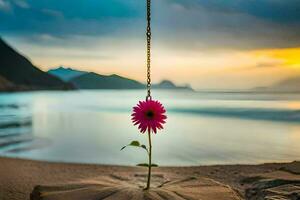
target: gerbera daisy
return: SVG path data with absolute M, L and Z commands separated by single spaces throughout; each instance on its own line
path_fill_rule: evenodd
M 134 107 L 133 108 L 132 120 L 134 124 L 135 125 L 139 125 L 138 130 L 139 128 L 141 133 L 145 133 L 146 130 L 151 131 L 152 131 L 157 134 L 157 129 L 163 129 L 163 124 L 164 124 L 167 117 L 165 116 L 166 111 L 162 104 L 158 101 L 152 100 L 147 100 L 145 101 L 139 101 L 138 105 Z

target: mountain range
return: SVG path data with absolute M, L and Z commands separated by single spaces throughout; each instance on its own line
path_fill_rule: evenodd
M 137 81 L 126 78 L 116 75 L 111 75 L 107 76 L 98 74 L 91 72 L 90 73 L 86 73 L 84 74 L 71 79 L 70 82 L 80 89 L 140 89 L 144 88 L 143 84 L 142 84 Z
M 54 69 L 50 69 L 48 72 L 48 73 L 53 75 L 61 79 L 61 80 L 68 81 L 69 81 L 74 78 L 84 74 L 88 73 L 88 72 L 76 70 L 71 68 L 66 68 L 62 66 Z
M 12 48 L 0 38 L 0 88 L 2 91 L 21 90 L 55 90 L 70 89 L 74 89 L 73 85 L 65 82 L 60 79 L 41 70 L 36 67 L 25 57 Z
M 67 81 L 75 86 L 80 89 L 144 89 L 146 84 L 137 81 L 114 74 L 112 75 L 101 75 L 93 72 L 89 72 L 81 71 L 70 68 L 61 67 L 54 69 L 49 70 L 48 73 L 58 77 L 63 80 Z M 177 86 L 172 82 L 167 80 L 163 80 L 163 81 L 157 84 L 153 84 L 153 89 L 178 89 L 193 90 L 188 86 Z
M 275 84 L 270 88 L 273 89 L 276 91 L 280 91 L 295 92 L 300 92 L 300 77 L 291 77 L 293 78 L 286 79 L 278 83 Z
M 32 64 L 29 59 L 19 53 L 0 38 L 0 91 L 16 91 L 39 90 L 59 90 L 82 89 L 144 89 L 145 85 L 137 81 L 120 76 L 115 74 L 111 75 L 102 75 L 91 72 L 80 71 L 69 68 L 60 67 L 56 69 L 49 70 L 48 73 L 41 70 Z M 159 89 L 190 89 L 190 87 L 186 87 L 184 86 L 178 87 L 170 81 L 163 81 L 162 83 L 153 85 L 154 88 Z
M 293 78 L 288 78 L 278 82 L 270 86 L 264 87 L 258 87 L 253 89 L 253 91 L 264 92 L 271 92 L 288 93 L 296 93 L 300 92 L 300 77 L 291 77 Z

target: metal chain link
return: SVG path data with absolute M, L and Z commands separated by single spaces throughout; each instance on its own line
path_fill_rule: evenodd
M 151 0 L 146 0 L 147 2 L 147 27 L 146 31 L 147 41 L 147 95 L 146 100 L 151 99 L 151 33 Z

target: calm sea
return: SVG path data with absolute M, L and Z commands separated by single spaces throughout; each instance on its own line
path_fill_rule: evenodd
M 278 162 L 300 160 L 300 94 L 273 94 L 214 92 L 165 91 L 154 91 L 153 96 L 164 104 L 167 110 L 168 120 L 164 130 L 153 136 L 154 162 L 160 165 L 195 165 L 218 164 Z M 144 99 L 145 91 L 127 91 L 98 90 L 94 91 L 48 92 L 36 92 L 0 94 L 0 155 L 40 160 L 127 165 L 133 165 L 147 161 L 144 150 L 129 148 L 120 152 L 120 148 L 133 140 L 138 140 L 146 144 L 146 135 L 140 134 L 135 126 L 133 127 L 130 119 L 131 109 L 139 99 Z

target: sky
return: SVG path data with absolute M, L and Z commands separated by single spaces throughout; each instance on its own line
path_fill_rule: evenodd
M 290 77 L 300 76 L 300 0 L 152 0 L 152 28 L 153 32 L 152 59 L 152 78 L 155 83 L 166 78 L 180 84 L 189 83 L 194 89 L 246 89 L 267 86 Z M 0 0 L 0 36 L 16 49 L 29 58 L 37 66 L 45 71 L 62 65 L 76 69 L 96 72 L 102 74 L 117 74 L 145 82 L 145 57 L 146 53 L 145 40 L 145 1 L 137 0 L 6 0 Z

